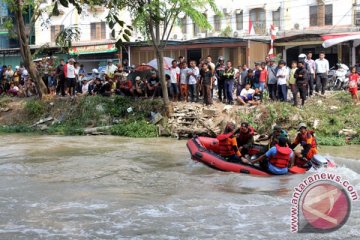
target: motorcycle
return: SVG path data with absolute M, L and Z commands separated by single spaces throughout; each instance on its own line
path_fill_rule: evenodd
M 328 82 L 328 86 L 329 90 L 343 90 L 347 89 L 349 81 L 348 75 L 349 73 L 349 68 L 347 65 L 343 64 L 337 64 L 337 67 L 333 67 L 329 70 L 328 77 L 329 81 Z

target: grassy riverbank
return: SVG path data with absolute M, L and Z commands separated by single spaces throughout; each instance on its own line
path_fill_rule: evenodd
M 23 99 L 4 97 L 0 97 L 0 133 L 25 133 L 71 135 L 85 135 L 89 128 L 99 128 L 101 133 L 133 137 L 154 137 L 158 136 L 157 126 L 150 123 L 151 112 L 162 112 L 162 100 L 139 100 L 135 101 L 129 98 L 119 97 L 107 98 L 96 96 L 72 99 L 68 98 L 54 98 L 41 100 L 33 99 Z M 213 108 L 218 110 L 217 118 L 225 120 L 216 128 L 221 129 L 221 125 L 226 120 L 247 121 L 252 124 L 259 134 L 267 134 L 275 123 L 280 125 L 287 129 L 291 136 L 295 135 L 297 125 L 301 122 L 307 123 L 311 128 L 315 128 L 319 144 L 326 145 L 360 144 L 360 106 L 354 106 L 348 93 L 338 92 L 329 95 L 325 98 L 319 97 L 313 97 L 307 103 L 304 109 L 294 107 L 287 103 L 276 102 L 272 103 L 265 101 L 263 105 L 251 108 L 235 106 L 228 112 L 222 111 L 224 105 L 218 103 Z M 160 122 L 164 129 L 168 127 L 166 119 Z M 343 133 L 342 129 L 350 129 L 351 135 Z M 49 121 L 39 123 L 40 119 Z

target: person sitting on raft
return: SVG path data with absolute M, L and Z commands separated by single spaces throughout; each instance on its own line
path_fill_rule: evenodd
M 247 153 L 248 155 L 248 150 L 250 149 L 254 142 L 254 129 L 246 122 L 242 122 L 240 128 L 239 132 L 236 136 L 237 144 L 242 156 L 245 156 Z
M 316 139 L 314 135 L 314 131 L 308 130 L 307 131 L 307 127 L 305 123 L 301 123 L 298 127 L 299 132 L 295 139 L 295 141 L 291 144 L 290 149 L 295 149 L 297 145 L 299 145 L 300 144 L 303 148 L 303 150 L 297 151 L 295 151 L 296 158 L 295 165 L 299 166 L 300 167 L 309 167 L 308 162 L 314 155 L 318 153 Z
M 277 144 L 278 144 L 280 136 L 281 137 L 283 137 L 287 139 L 287 142 L 288 146 L 292 145 L 288 137 L 288 132 L 287 134 L 286 130 L 282 129 L 281 126 L 277 125 L 275 125 L 273 129 L 273 133 L 270 135 L 269 142 L 269 149 Z
M 287 139 L 283 137 L 280 137 L 279 140 L 278 144 L 271 148 L 263 155 L 258 158 L 251 163 L 253 164 L 259 162 L 260 162 L 260 166 L 271 173 L 276 175 L 280 175 L 287 174 L 288 172 L 288 168 L 291 164 L 294 158 L 294 154 L 287 144 Z
M 241 154 L 238 148 L 237 141 L 235 137 L 234 138 L 235 130 L 235 124 L 228 122 L 223 133 L 217 136 L 217 138 L 219 141 L 219 154 L 227 160 L 227 161 L 237 163 L 241 162 L 245 163 L 249 163 L 249 161 L 241 156 Z

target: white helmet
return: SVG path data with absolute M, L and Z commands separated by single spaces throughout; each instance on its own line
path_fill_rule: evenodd
M 306 58 L 306 55 L 303 53 L 302 53 L 297 57 L 300 59 Z

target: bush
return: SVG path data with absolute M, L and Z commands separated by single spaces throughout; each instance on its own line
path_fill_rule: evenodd
M 144 120 L 139 120 L 141 121 L 128 121 L 112 126 L 111 130 L 111 134 L 114 135 L 124 136 L 131 137 L 148 138 L 157 136 L 157 129 L 155 125 L 151 124 L 150 124 Z
M 46 106 L 44 102 L 40 100 L 31 99 L 26 102 L 24 108 L 29 117 L 34 118 L 38 118 L 42 116 L 45 112 L 46 110 Z

